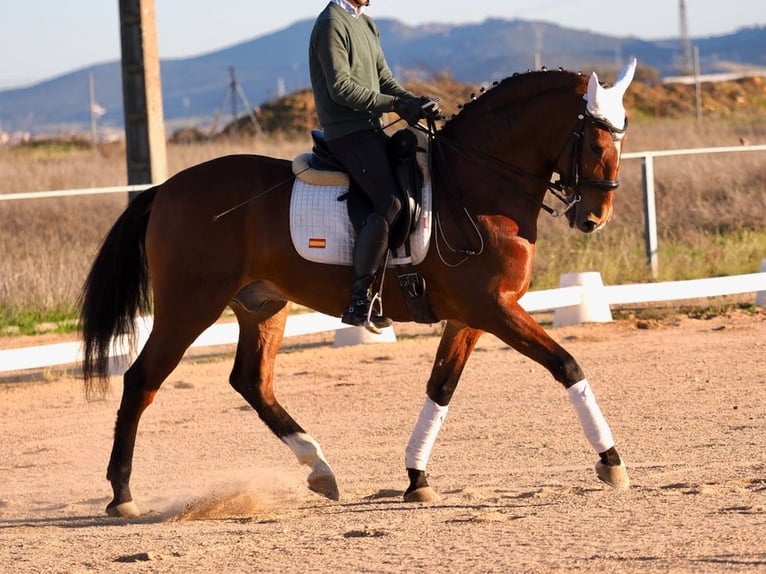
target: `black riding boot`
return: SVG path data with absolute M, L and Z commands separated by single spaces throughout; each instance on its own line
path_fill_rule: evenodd
M 360 231 L 354 246 L 353 259 L 356 276 L 351 288 L 351 301 L 341 317 L 342 322 L 348 324 L 356 326 L 363 326 L 368 330 L 377 334 L 383 329 L 392 325 L 392 321 L 388 318 L 371 311 L 371 298 L 370 287 L 374 278 L 374 274 L 380 266 L 388 248 L 388 224 L 385 218 L 373 212 L 368 218 L 364 226 Z

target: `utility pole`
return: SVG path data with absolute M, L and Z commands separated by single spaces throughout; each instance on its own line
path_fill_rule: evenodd
M 167 162 L 159 60 L 158 52 L 154 0 L 119 0 L 122 59 L 123 100 L 124 108 L 128 185 L 159 183 L 167 179 Z M 129 199 L 137 194 L 131 192 Z
M 91 145 L 96 146 L 98 142 L 97 121 L 98 113 L 99 109 L 95 99 L 95 85 L 93 73 L 90 73 L 88 78 L 89 82 L 89 110 L 90 116 L 91 138 Z
M 217 133 L 219 118 L 228 98 L 231 98 L 232 124 L 236 133 L 237 130 L 237 118 L 238 114 L 237 103 L 238 96 L 244 106 L 257 135 L 262 133 L 261 127 L 257 119 L 244 91 L 236 78 L 235 67 L 229 67 L 229 83 L 220 106 L 214 117 L 210 135 L 213 136 Z
M 698 46 L 694 46 L 694 66 L 695 88 L 696 116 L 697 126 L 700 127 L 702 123 L 702 97 L 701 88 L 700 71 L 699 50 Z
M 693 66 L 691 40 L 689 35 L 687 15 L 685 0 L 679 0 L 679 13 L 680 29 L 681 53 L 680 72 L 684 75 L 692 73 L 694 68 Z

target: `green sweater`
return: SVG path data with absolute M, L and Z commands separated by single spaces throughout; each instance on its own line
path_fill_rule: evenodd
M 379 128 L 382 113 L 390 111 L 395 96 L 413 96 L 395 80 L 382 51 L 379 32 L 373 20 L 363 14 L 355 18 L 335 3 L 330 3 L 317 17 L 311 35 L 309 53 L 310 74 L 318 119 L 328 139 L 335 139 L 354 132 Z

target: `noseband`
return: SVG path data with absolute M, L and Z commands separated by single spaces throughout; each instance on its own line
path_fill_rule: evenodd
M 606 190 L 616 189 L 619 185 L 619 179 L 600 179 L 580 176 L 580 168 L 583 136 L 586 121 L 598 129 L 608 131 L 616 142 L 622 139 L 627 129 L 628 121 L 626 116 L 624 127 L 621 129 L 616 127 L 604 118 L 593 116 L 586 108 L 584 111 L 578 115 L 578 122 L 572 133 L 572 152 L 569 172 L 566 176 L 560 177 L 558 181 L 550 183 L 548 188 L 557 198 L 565 204 L 564 213 L 581 200 L 580 185 Z

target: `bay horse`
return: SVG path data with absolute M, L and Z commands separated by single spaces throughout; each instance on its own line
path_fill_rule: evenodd
M 409 483 L 404 501 L 439 500 L 426 478 L 426 464 L 465 364 L 481 335 L 487 331 L 544 367 L 565 387 L 587 439 L 598 454 L 596 476 L 615 488 L 627 488 L 630 480 L 609 428 L 580 365 L 518 304 L 530 284 L 540 210 L 556 211 L 544 202 L 549 189 L 563 202 L 569 226 L 588 234 L 603 227 L 612 215 L 623 136 L 628 124 L 622 99 L 635 71 L 635 59 L 620 73 L 614 86 L 601 85 L 596 74 L 541 70 L 511 76 L 483 91 L 433 134 L 434 236 L 417 270 L 427 281 L 427 299 L 433 316 L 445 324 L 427 386 L 425 401 L 404 454 Z M 318 443 L 281 406 L 275 394 L 274 364 L 292 302 L 338 317 L 342 311 L 354 274 L 350 266 L 314 263 L 299 256 L 290 239 L 288 222 L 293 176 L 290 161 L 255 155 L 235 155 L 218 158 L 186 169 L 135 197 L 107 233 L 82 289 L 80 319 L 84 347 L 83 376 L 89 392 L 105 392 L 109 382 L 110 346 L 114 339 L 135 337 L 134 318 L 151 310 L 155 319 L 147 342 L 125 374 L 107 474 L 114 495 L 106 510 L 109 515 L 128 517 L 140 515 L 129 486 L 139 419 L 195 338 L 231 306 L 239 324 L 239 337 L 229 382 L 255 410 L 269 429 L 291 449 L 299 462 L 310 467 L 308 488 L 333 500 L 340 498 L 336 478 Z M 397 322 L 413 320 L 394 276 L 383 279 L 387 314 Z

